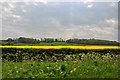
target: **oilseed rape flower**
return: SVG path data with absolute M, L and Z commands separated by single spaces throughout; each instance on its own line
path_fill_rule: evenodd
M 77 49 L 118 49 L 118 46 L 0 46 L 0 48 L 30 48 L 43 49 L 59 49 L 64 48 Z

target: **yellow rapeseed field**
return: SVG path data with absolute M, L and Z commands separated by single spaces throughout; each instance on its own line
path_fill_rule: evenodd
M 66 48 L 79 49 L 118 49 L 118 46 L 0 46 L 0 48 L 31 48 L 44 49 L 57 49 Z

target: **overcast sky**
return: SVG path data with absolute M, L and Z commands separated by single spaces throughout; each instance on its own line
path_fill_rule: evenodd
M 87 38 L 91 38 L 107 40 L 116 40 L 117 42 L 118 36 L 118 4 L 114 2 L 87 2 L 89 3 L 83 2 L 71 2 L 73 3 L 67 2 L 48 2 L 50 3 L 44 2 L 27 2 L 5 3 L 6 2 L 2 3 L 2 39 L 13 38 L 23 37 L 38 38 L 36 39 L 43 38 L 61 38 L 65 39 L 74 38 L 82 38 L 86 39 Z

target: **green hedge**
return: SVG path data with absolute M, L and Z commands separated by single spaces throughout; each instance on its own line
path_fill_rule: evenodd
M 120 50 L 118 49 L 97 49 L 93 50 L 93 49 L 88 50 L 84 49 L 80 50 L 82 49 L 34 49 L 30 48 L 32 49 L 28 48 L 25 49 L 21 48 L 20 49 L 14 48 L 2 48 L 2 60 L 3 62 L 10 61 L 17 62 L 21 62 L 25 60 L 36 61 L 40 61 L 38 62 L 45 61 L 54 61 L 54 62 L 58 61 L 73 60 L 71 61 L 76 60 L 82 60 L 82 58 L 86 58 L 95 59 L 93 58 L 103 59 L 104 56 L 107 56 L 112 58 L 113 56 L 115 60 L 116 58 L 117 57 L 115 56 L 120 55 Z

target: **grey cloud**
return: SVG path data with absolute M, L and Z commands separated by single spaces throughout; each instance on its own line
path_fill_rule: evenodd
M 48 3 L 45 5 L 42 3 L 26 3 L 23 2 L 19 3 L 15 3 L 11 4 L 11 7 L 10 7 L 9 3 L 3 3 L 3 10 L 6 8 L 7 9 L 9 9 L 9 13 L 8 11 L 3 11 L 3 30 L 3 34 L 4 38 L 13 37 L 13 33 L 14 35 L 15 33 L 14 37 L 24 36 L 28 37 L 32 36 L 36 38 L 44 37 L 48 37 L 75 38 L 96 38 L 113 40 L 117 40 L 116 32 L 117 30 L 117 8 L 117 4 L 116 2 L 114 6 L 110 6 L 111 3 L 104 2 L 102 3 L 97 2 L 95 3 L 85 3 L 87 4 L 81 3 L 67 3 L 69 2 L 63 3 L 58 3 L 52 2 L 54 3 Z M 90 5 L 91 4 L 94 6 L 90 8 L 86 7 L 89 5 Z M 115 20 L 112 22 L 116 24 L 109 23 L 113 20 Z M 23 31 L 21 32 L 23 33 L 19 33 L 19 30 Z M 10 28 L 8 27 L 12 28 L 10 30 L 6 30 Z M 103 33 L 102 34 L 102 29 L 105 32 Z M 12 7 L 13 4 L 14 7 Z M 110 36 L 112 35 L 113 37 Z

